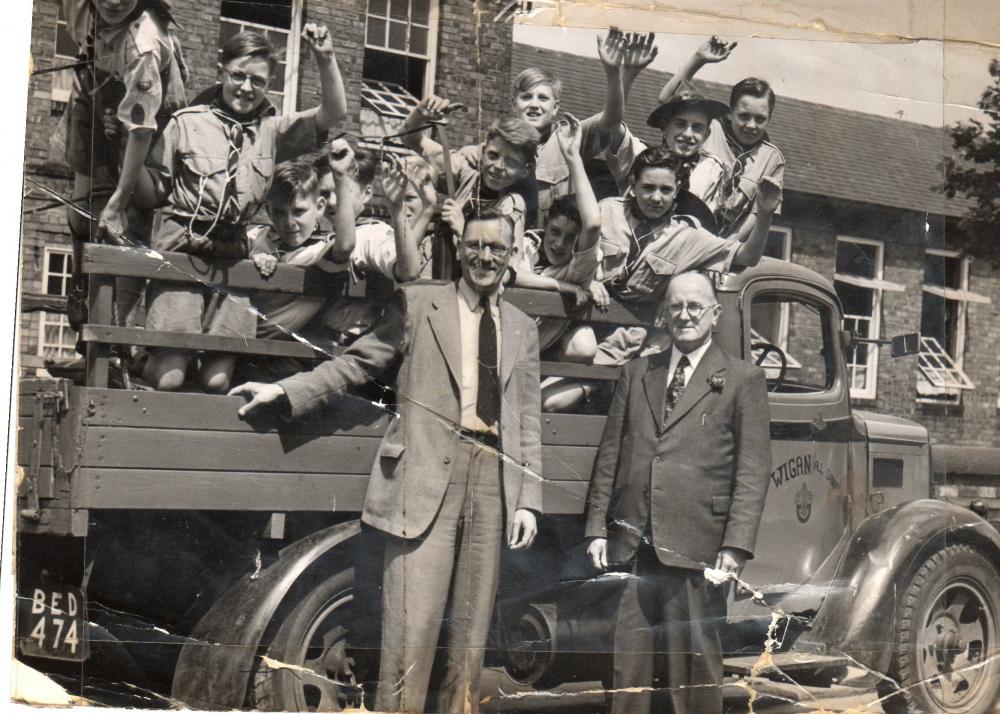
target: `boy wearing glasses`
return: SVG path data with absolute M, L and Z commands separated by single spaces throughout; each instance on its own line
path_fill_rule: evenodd
M 312 51 L 319 69 L 322 101 L 318 108 L 280 117 L 266 97 L 278 59 L 265 37 L 255 32 L 241 32 L 230 39 L 221 50 L 221 84 L 207 90 L 188 108 L 174 114 L 153 151 L 136 192 L 150 205 L 164 205 L 162 225 L 151 242 L 157 251 L 176 251 L 223 258 L 247 258 L 248 250 L 245 225 L 262 205 L 277 159 L 298 155 L 318 145 L 318 135 L 343 121 L 347 114 L 344 89 L 328 29 L 310 23 L 304 27 L 303 38 Z M 224 296 L 201 287 L 150 281 L 147 326 L 151 330 L 254 337 L 256 322 L 247 294 L 231 290 Z M 184 383 L 191 352 L 160 347 L 152 351 L 145 370 L 146 380 L 158 390 L 179 390 Z M 211 354 L 202 358 L 198 377 L 202 390 L 219 393 L 228 389 L 234 363 L 233 355 Z

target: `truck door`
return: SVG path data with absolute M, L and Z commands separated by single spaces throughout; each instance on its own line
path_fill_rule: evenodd
M 762 279 L 746 285 L 741 300 L 743 355 L 765 368 L 769 391 L 772 449 L 772 466 L 768 494 L 757 541 L 755 557 L 745 569 L 745 579 L 774 600 L 801 589 L 837 545 L 849 524 L 849 447 L 853 431 L 839 332 L 840 312 L 834 297 L 826 291 L 790 280 Z

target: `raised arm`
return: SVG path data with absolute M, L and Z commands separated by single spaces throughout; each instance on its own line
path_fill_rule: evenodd
M 353 149 L 345 139 L 338 139 L 330 146 L 330 165 L 334 176 L 337 211 L 333 219 L 335 238 L 329 252 L 331 259 L 336 262 L 343 262 L 349 259 L 356 243 L 354 206 L 356 193 L 359 189 L 353 175 L 355 168 L 355 155 Z
M 569 169 L 571 184 L 576 196 L 577 206 L 582 222 L 580 233 L 576 243 L 575 251 L 580 252 L 592 249 L 600 238 L 601 216 L 598 203 L 585 169 L 581 154 L 582 133 L 579 121 L 568 113 L 560 122 L 556 129 L 557 142 Z
M 658 50 L 654 42 L 656 36 L 651 32 L 644 35 L 639 33 L 631 33 L 627 36 L 624 50 L 622 67 L 623 71 L 623 88 L 625 100 L 627 102 L 633 84 L 638 75 L 655 60 Z
M 321 104 L 315 119 L 318 130 L 322 132 L 342 124 L 346 120 L 347 114 L 346 94 L 342 78 L 333 48 L 332 39 L 328 27 L 307 22 L 302 33 L 303 40 L 312 51 L 318 67 L 321 91 Z
M 404 123 L 402 132 L 410 132 L 401 137 L 406 146 L 420 155 L 426 160 L 439 172 L 444 172 L 444 160 L 443 149 L 439 143 L 430 138 L 427 131 L 417 131 L 431 122 L 439 121 L 443 119 L 450 104 L 448 100 L 434 95 L 430 95 L 419 103 L 410 113 Z
M 733 260 L 734 264 L 749 267 L 758 263 L 765 247 L 772 219 L 781 199 L 781 187 L 771 178 L 765 177 L 760 181 L 755 202 L 755 209 L 743 222 L 731 239 L 736 240 L 741 240 L 740 235 L 749 232 L 749 236 L 742 243 L 735 255 Z
M 382 180 L 383 194 L 392 219 L 396 256 L 394 278 L 399 282 L 408 282 L 419 277 L 424 267 L 423 255 L 420 250 L 421 240 L 426 233 L 434 212 L 437 195 L 427 166 L 417 165 L 408 172 L 399 158 L 389 154 L 382 168 L 383 172 Z M 408 204 L 411 210 L 409 220 L 406 215 Z
M 701 46 L 670 79 L 661 91 L 658 98 L 660 104 L 666 103 L 678 90 L 682 84 L 690 81 L 705 64 L 721 62 L 728 58 L 733 49 L 737 46 L 736 42 L 728 43 L 716 36 L 713 36 Z

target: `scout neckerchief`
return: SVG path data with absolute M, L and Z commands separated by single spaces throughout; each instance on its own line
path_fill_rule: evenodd
M 629 250 L 627 255 L 625 268 L 620 279 L 627 281 L 650 238 L 671 222 L 673 215 L 673 207 L 658 219 L 647 219 L 642 213 L 634 196 L 626 200 L 626 208 L 630 218 L 635 219 L 634 227 L 631 220 L 627 221 L 632 227 Z
M 248 115 L 239 116 L 229 111 L 222 101 L 220 92 L 209 105 L 211 111 L 221 122 L 228 142 L 227 159 L 224 193 L 218 216 L 223 222 L 234 224 L 239 222 L 241 215 L 241 208 L 237 191 L 236 179 L 246 131 L 256 131 L 264 109 L 267 103 L 265 102 L 255 111 Z

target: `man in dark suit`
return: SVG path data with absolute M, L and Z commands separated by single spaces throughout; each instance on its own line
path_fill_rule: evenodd
M 376 705 L 378 711 L 422 712 L 425 708 L 431 671 L 446 608 L 451 607 L 444 678 L 439 688 L 437 712 L 477 712 L 479 679 L 498 581 L 501 541 L 505 532 L 511 549 L 529 548 L 536 534 L 536 512 L 541 509 L 540 397 L 537 329 L 532 319 L 500 298 L 501 281 L 512 253 L 514 224 L 509 215 L 485 212 L 468 218 L 458 250 L 463 276 L 458 282 L 403 286 L 384 319 L 338 358 L 273 385 L 249 383 L 230 392 L 252 397 L 239 411 L 243 415 L 270 401 L 284 406 L 294 418 L 326 402 L 329 396 L 362 383 L 401 359 L 396 383 L 400 417 L 390 422 L 373 466 L 362 517 L 364 523 L 387 534 L 383 576 L 383 616 L 381 665 Z
M 711 585 L 703 575 L 707 566 L 738 574 L 753 551 L 771 471 L 768 404 L 764 372 L 723 352 L 710 338 L 721 311 L 711 279 L 691 271 L 673 277 L 665 295 L 665 314 L 674 343 L 669 351 L 629 362 L 622 370 L 596 458 L 588 500 L 586 527 L 589 557 L 599 570 L 613 564 L 628 570 L 615 627 L 613 713 L 643 714 L 651 711 L 655 690 L 656 711 L 703 714 L 722 711 L 722 654 L 718 626 L 725 617 L 725 588 Z M 665 653 L 665 669 L 654 669 L 654 652 Z M 652 689 L 655 672 L 660 687 Z

